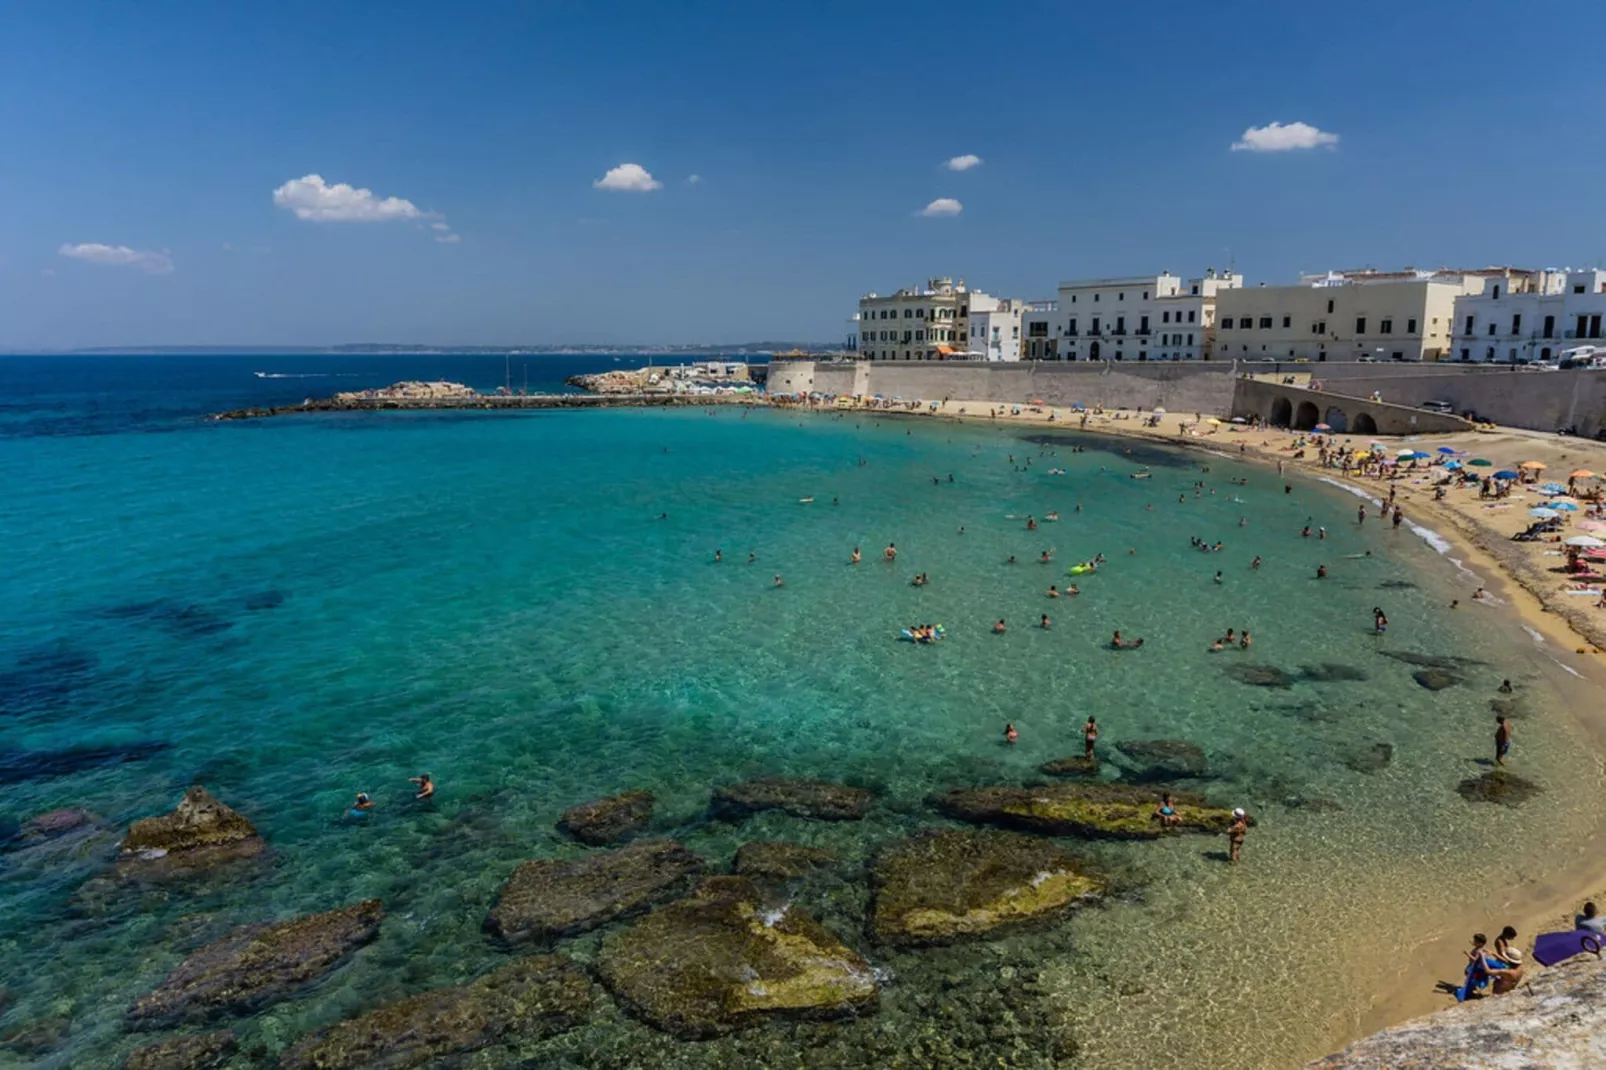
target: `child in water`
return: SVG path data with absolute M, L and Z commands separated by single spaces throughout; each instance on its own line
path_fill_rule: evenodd
M 1015 727 L 1012 723 L 1007 723 L 1004 736 L 1008 744 L 1013 744 L 1017 742 L 1018 737 L 1018 733 Z

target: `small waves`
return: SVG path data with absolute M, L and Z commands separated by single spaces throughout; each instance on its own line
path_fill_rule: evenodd
M 1439 554 L 1448 554 L 1452 547 L 1449 541 L 1437 532 L 1410 521 L 1405 521 L 1403 525 L 1426 542 Z M 1382 501 L 1364 490 L 1325 476 L 1317 477 L 1322 482 L 1346 491 L 1376 505 L 1381 505 Z
M 361 373 L 287 373 L 254 371 L 253 374 L 259 379 L 300 379 L 338 377 L 355 377 Z

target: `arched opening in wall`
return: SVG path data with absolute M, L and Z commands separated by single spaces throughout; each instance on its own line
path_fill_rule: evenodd
M 1357 434 L 1376 434 L 1378 430 L 1375 419 L 1369 414 L 1364 412 L 1357 414 L 1354 420 L 1353 432 Z
M 1279 397 L 1273 400 L 1269 424 L 1276 427 L 1290 427 L 1292 420 L 1292 402 L 1287 397 Z
M 1541 351 L 1541 361 L 1548 361 L 1551 356 L 1551 348 L 1545 346 Z
M 1313 402 L 1307 400 L 1300 402 L 1295 412 L 1294 421 L 1292 425 L 1295 430 L 1311 430 L 1319 420 L 1319 410 Z
M 1100 343 L 1095 341 L 1090 344 L 1089 359 L 1095 361 L 1101 359 L 1100 354 Z
M 1348 418 L 1345 412 L 1336 407 L 1329 407 L 1325 415 L 1325 421 L 1335 433 L 1344 433 L 1348 428 Z

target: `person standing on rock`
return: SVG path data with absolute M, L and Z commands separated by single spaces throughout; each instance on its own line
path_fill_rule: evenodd
M 1497 765 L 1503 767 L 1511 746 L 1512 732 L 1511 726 L 1504 715 L 1496 715 L 1497 727 L 1495 735 L 1496 757 Z
M 1085 758 L 1090 761 L 1094 760 L 1095 743 L 1098 737 L 1099 730 L 1094 716 L 1090 715 L 1083 727 Z
M 1229 839 L 1229 861 L 1235 863 L 1240 861 L 1241 849 L 1249 827 L 1245 810 L 1237 807 L 1233 812 L 1233 821 L 1227 832 Z

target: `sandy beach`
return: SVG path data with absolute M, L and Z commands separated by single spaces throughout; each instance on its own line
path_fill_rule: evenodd
M 1378 501 L 1394 486 L 1408 523 L 1466 574 L 1466 591 L 1456 611 L 1508 613 L 1555 665 L 1569 715 L 1606 754 L 1606 718 L 1599 714 L 1606 691 L 1606 609 L 1595 608 L 1599 596 L 1568 595 L 1569 582 L 1559 571 L 1564 560 L 1557 542 L 1512 542 L 1511 537 L 1533 522 L 1527 511 L 1548 500 L 1530 483 L 1495 501 L 1480 500 L 1475 483 L 1434 501 L 1433 483 L 1445 474 L 1442 466 L 1403 471 L 1393 480 L 1370 478 L 1322 466 L 1309 432 L 1250 428 L 1200 413 L 1166 413 L 1151 427 L 1148 413 L 1118 409 L 1085 412 L 1054 408 L 949 399 L 862 410 L 888 414 L 1133 437 L 1239 459 L 1327 481 Z M 1354 978 L 1355 984 L 1372 992 L 1369 1009 L 1357 1019 L 1341 1023 L 1347 1042 L 1454 1004 L 1435 984 L 1457 975 L 1469 933 L 1514 924 L 1527 947 L 1538 933 L 1571 927 L 1573 915 L 1586 899 L 1606 900 L 1606 864 L 1599 849 L 1602 828 L 1566 858 L 1558 858 L 1542 872 L 1514 873 L 1509 886 L 1487 889 L 1481 902 L 1468 901 L 1464 890 L 1446 898 L 1441 924 L 1388 955 L 1385 966 Z M 1606 475 L 1606 443 L 1492 426 L 1461 433 L 1387 438 L 1391 450 L 1413 446 L 1432 454 L 1443 445 L 1493 464 L 1470 469 L 1480 476 L 1534 462 L 1544 465 L 1539 482 L 1566 482 L 1569 473 L 1583 468 Z M 1322 435 L 1327 444 L 1363 451 L 1376 436 Z M 815 411 L 840 413 L 842 406 L 818 402 Z M 1561 537 L 1582 533 L 1569 518 Z M 1369 524 L 1382 524 L 1375 506 L 1368 506 Z M 1488 597 L 1474 602 L 1473 593 L 1481 585 Z

